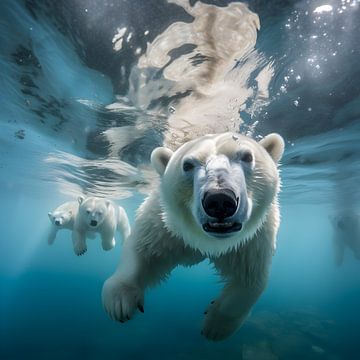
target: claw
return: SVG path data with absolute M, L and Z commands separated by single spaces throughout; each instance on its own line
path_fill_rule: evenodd
M 214 304 L 215 301 L 214 300 L 210 302 L 212 303 L 209 304 Z
M 121 322 L 119 323 L 124 323 L 124 321 L 122 320 L 118 320 Z
M 140 312 L 144 313 L 144 307 L 142 305 L 138 305 L 138 308 Z
M 130 320 L 130 317 L 128 315 L 126 316 L 127 320 Z
M 205 310 L 204 315 L 207 315 L 208 312 L 206 311 Z

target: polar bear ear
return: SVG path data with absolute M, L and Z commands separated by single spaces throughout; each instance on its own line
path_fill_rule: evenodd
M 83 200 L 84 202 L 84 197 L 83 196 L 79 196 L 78 199 L 78 203 L 81 204 L 82 204 Z
M 159 147 L 154 149 L 151 155 L 151 163 L 154 168 L 161 177 L 164 174 L 166 167 L 173 153 L 170 149 L 162 147 Z
M 272 158 L 276 164 L 279 162 L 283 154 L 285 146 L 284 140 L 283 139 L 279 134 L 275 133 L 271 133 L 264 138 L 258 144 L 262 145 Z
M 51 212 L 48 212 L 48 216 L 50 220 L 52 220 L 52 216 L 53 217 Z

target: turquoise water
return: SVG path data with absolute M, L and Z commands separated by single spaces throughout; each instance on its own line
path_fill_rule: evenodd
M 249 1 L 250 9 L 259 16 L 261 26 L 255 45 L 234 63 L 238 84 L 244 79 L 243 88 L 252 90 L 247 98 L 237 102 L 234 108 L 240 129 L 255 137 L 276 131 L 286 139 L 286 151 L 281 165 L 282 187 L 280 198 L 282 220 L 268 286 L 241 329 L 229 339 L 219 343 L 209 342 L 200 335 L 203 312 L 222 286 L 207 261 L 191 268 L 177 268 L 167 282 L 147 292 L 144 312 L 125 324 L 112 322 L 103 310 L 100 295 L 103 282 L 115 271 L 121 250 L 120 241 L 110 253 L 102 251 L 98 240 L 89 240 L 87 256 L 75 257 L 68 231 L 60 232 L 54 246 L 47 246 L 48 211 L 80 194 L 107 196 L 124 207 L 133 223 L 136 210 L 151 186 L 152 175 L 148 164 L 150 151 L 162 142 L 168 128 L 167 119 L 172 113 L 179 114 L 184 101 L 190 98 L 186 92 L 188 83 L 167 79 L 164 69 L 140 68 L 139 58 L 154 40 L 176 21 L 192 22 L 200 13 L 190 16 L 181 6 L 163 1 L 106 2 L 83 0 L 78 2 L 18 1 L 3 0 L 0 4 L 0 192 L 1 206 L 0 231 L 0 358 L 5 359 L 128 359 L 357 359 L 360 350 L 358 330 L 360 323 L 360 263 L 347 248 L 342 266 L 336 266 L 333 243 L 334 231 L 328 216 L 349 208 L 355 213 L 359 211 L 360 151 L 359 93 L 360 89 L 359 43 L 360 5 L 358 1 Z M 121 50 L 114 51 L 114 35 L 126 26 Z M 270 79 L 264 91 L 255 79 L 264 68 Z M 196 77 L 191 79 L 193 91 L 201 89 Z M 212 54 L 215 58 L 230 50 L 226 47 Z M 219 9 L 231 1 L 212 1 Z M 183 49 L 173 54 L 173 61 L 189 50 Z M 145 87 L 140 86 L 141 73 L 146 78 Z M 176 126 L 176 118 L 172 117 L 170 124 Z M 249 73 L 240 72 L 248 66 Z

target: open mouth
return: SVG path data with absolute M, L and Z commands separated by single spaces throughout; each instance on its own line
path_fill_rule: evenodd
M 234 222 L 209 222 L 204 224 L 203 225 L 203 230 L 206 232 L 212 233 L 225 234 L 234 232 L 239 231 L 242 229 L 242 223 Z
M 93 220 L 90 222 L 90 224 L 92 227 L 96 227 L 97 225 L 97 221 Z

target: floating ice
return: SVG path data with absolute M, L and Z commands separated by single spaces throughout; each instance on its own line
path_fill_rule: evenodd
M 123 41 L 123 37 L 126 32 L 127 28 L 125 27 L 121 28 L 117 28 L 117 32 L 114 36 L 112 40 L 113 45 L 113 49 L 116 51 L 120 51 L 122 48 Z
M 320 14 L 325 12 L 329 12 L 333 10 L 333 7 L 330 5 L 323 5 L 318 7 L 312 12 Z

